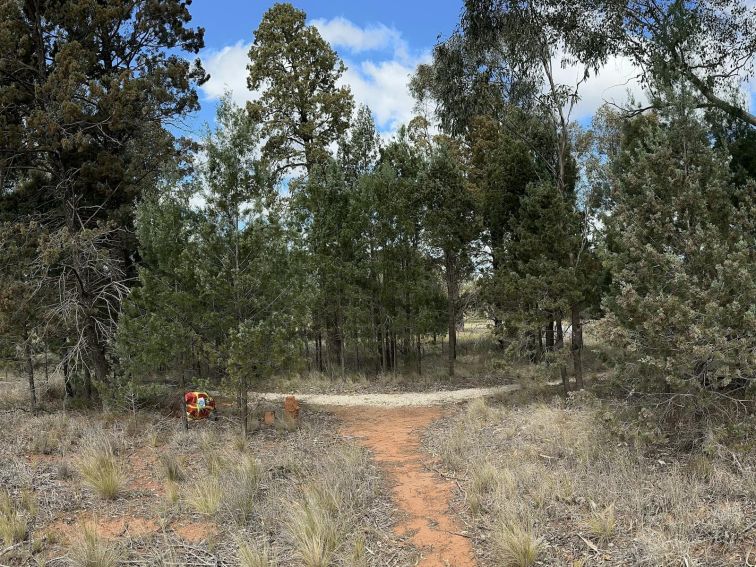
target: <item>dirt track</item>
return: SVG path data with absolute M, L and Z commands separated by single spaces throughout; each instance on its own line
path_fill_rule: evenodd
M 421 449 L 421 436 L 429 424 L 443 415 L 443 408 L 437 406 L 405 408 L 385 407 L 343 407 L 331 408 L 342 421 L 344 435 L 354 437 L 372 452 L 376 463 L 385 470 L 392 484 L 393 498 L 401 514 L 401 519 L 394 528 L 397 534 L 407 537 L 422 554 L 418 567 L 469 567 L 475 565 L 469 539 L 460 534 L 460 528 L 449 514 L 449 504 L 453 487 L 451 483 L 442 479 L 428 468 L 432 458 Z
M 435 420 L 443 416 L 445 410 L 440 406 L 505 392 L 518 390 L 518 385 L 419 393 L 331 395 L 325 394 L 295 394 L 300 401 L 314 405 L 329 407 L 343 422 L 342 433 L 357 440 L 371 451 L 377 464 L 383 468 L 392 484 L 393 497 L 402 517 L 394 529 L 399 535 L 408 537 L 412 544 L 422 552 L 419 567 L 471 567 L 476 564 L 470 542 L 450 514 L 449 505 L 454 485 L 431 470 L 432 457 L 422 450 L 421 441 L 424 430 Z M 283 394 L 258 394 L 268 401 L 281 401 Z

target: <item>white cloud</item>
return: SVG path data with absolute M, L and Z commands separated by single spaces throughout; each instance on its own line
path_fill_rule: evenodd
M 409 81 L 418 64 L 430 60 L 429 51 L 415 56 L 410 55 L 406 42 L 399 31 L 381 24 L 377 24 L 361 27 L 343 18 L 313 21 L 323 36 L 337 51 L 344 50 L 349 57 L 345 61 L 347 69 L 340 82 L 350 87 L 357 104 L 365 104 L 371 108 L 378 128 L 384 132 L 395 130 L 401 124 L 408 121 L 413 115 L 414 101 L 409 91 Z M 205 100 L 213 101 L 218 99 L 229 90 L 235 103 L 242 104 L 255 98 L 255 94 L 248 91 L 246 82 L 249 44 L 241 41 L 218 50 L 206 50 L 202 55 L 203 65 L 212 78 L 201 87 Z M 369 58 L 359 56 L 371 52 Z
M 321 19 L 312 20 L 312 24 L 317 27 L 322 37 L 336 49 L 343 48 L 355 54 L 367 51 L 378 51 L 390 49 L 396 57 L 406 59 L 408 55 L 408 47 L 398 30 L 379 23 L 361 27 L 342 17 L 337 17 L 329 20 Z
M 630 97 L 637 102 L 644 102 L 646 98 L 638 77 L 639 71 L 628 57 L 611 57 L 597 74 L 592 74 L 584 83 L 580 84 L 578 92 L 579 98 L 572 111 L 571 119 L 577 121 L 588 119 L 605 103 L 613 103 L 620 106 L 628 105 Z M 583 70 L 582 66 L 571 66 L 561 67 L 559 55 L 553 60 L 555 81 L 569 87 L 574 87 L 581 78 Z
M 201 88 L 206 100 L 216 100 L 222 97 L 226 91 L 230 91 L 234 102 L 240 105 L 253 98 L 253 94 L 247 89 L 247 73 L 248 55 L 250 44 L 239 41 L 234 44 L 218 50 L 205 50 L 201 57 L 204 68 L 210 74 L 210 78 Z
M 409 81 L 418 64 L 431 58 L 427 54 L 409 62 L 394 60 L 375 61 L 369 60 L 354 64 L 348 64 L 348 69 L 341 80 L 350 86 L 357 103 L 366 104 L 372 110 L 377 127 L 383 131 L 394 131 L 403 123 L 407 122 L 412 118 L 415 102 L 409 90 Z

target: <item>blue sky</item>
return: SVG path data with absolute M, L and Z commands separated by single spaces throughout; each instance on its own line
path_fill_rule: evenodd
M 344 0 L 308 0 L 291 2 L 307 13 L 310 23 L 315 23 L 349 67 L 344 80 L 350 84 L 358 102 L 367 103 L 373 111 L 380 130 L 389 133 L 412 114 L 412 102 L 406 89 L 407 78 L 418 63 L 427 60 L 438 35 L 448 35 L 456 26 L 462 5 L 461 0 L 417 0 L 405 1 L 391 0 L 364 2 Z M 233 90 L 234 100 L 241 103 L 252 95 L 246 91 L 246 63 L 248 46 L 263 14 L 273 3 L 247 0 L 195 0 L 190 9 L 193 16 L 193 24 L 204 27 L 206 48 L 200 55 L 212 79 L 200 91 L 202 110 L 186 124 L 196 135 L 204 122 L 212 122 L 217 98 L 227 89 Z
M 457 24 L 463 0 L 384 0 L 380 1 L 328 0 L 302 0 L 291 2 L 307 13 L 309 23 L 317 26 L 323 36 L 341 56 L 348 67 L 342 81 L 350 86 L 357 103 L 367 104 L 372 110 L 378 129 L 385 135 L 389 135 L 413 116 L 414 102 L 407 89 L 408 79 L 418 64 L 430 60 L 431 51 L 439 36 L 447 38 Z M 205 27 L 206 47 L 200 56 L 212 79 L 200 89 L 202 110 L 187 122 L 188 134 L 199 136 L 204 123 L 212 123 L 216 104 L 225 91 L 230 90 L 235 101 L 240 104 L 255 96 L 246 89 L 246 81 L 249 44 L 264 12 L 272 5 L 273 1 L 245 0 L 195 0 L 190 8 L 194 25 Z M 622 105 L 630 95 L 642 101 L 644 97 L 636 77 L 637 71 L 627 58 L 610 59 L 600 73 L 581 86 L 580 99 L 572 112 L 571 119 L 587 125 L 598 107 L 608 100 Z M 580 69 L 562 65 L 555 59 L 554 66 L 557 81 L 565 85 L 574 85 L 580 74 Z M 743 87 L 753 109 L 756 92 L 756 80 Z

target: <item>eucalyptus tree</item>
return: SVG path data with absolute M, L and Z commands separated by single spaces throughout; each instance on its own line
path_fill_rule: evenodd
M 612 52 L 629 58 L 635 63 L 644 86 L 656 95 L 673 85 L 684 83 L 695 97 L 694 105 L 699 108 L 719 110 L 752 127 L 756 126 L 756 116 L 748 109 L 749 103 L 740 93 L 741 83 L 753 76 L 756 53 L 756 6 L 746 0 L 701 0 L 694 2 L 682 0 L 609 0 L 597 3 L 589 0 L 588 4 L 598 7 L 597 18 L 577 21 L 573 33 L 600 33 L 606 35 Z M 657 108 L 666 101 L 664 96 L 651 96 L 648 106 L 630 109 L 632 113 Z
M 579 131 L 573 122 L 573 113 L 584 84 L 604 63 L 610 52 L 610 38 L 599 30 L 584 26 L 579 34 L 573 32 L 583 19 L 600 18 L 603 13 L 598 7 L 585 5 L 578 14 L 563 2 L 548 0 L 517 2 L 506 0 L 466 0 L 459 27 L 451 38 L 435 47 L 433 63 L 419 69 L 414 84 L 416 94 L 434 100 L 440 124 L 453 134 L 468 137 L 475 134 L 476 121 L 485 116 L 499 124 L 508 137 L 513 140 L 533 159 L 539 182 L 547 182 L 554 186 L 553 198 L 564 200 L 557 208 L 582 208 L 574 216 L 583 221 L 577 225 L 564 218 L 554 218 L 555 222 L 565 222 L 564 227 L 553 227 L 541 234 L 558 234 L 569 228 L 578 232 L 568 240 L 576 245 L 561 258 L 560 268 L 572 271 L 576 287 L 570 290 L 572 329 L 581 329 L 583 313 L 592 299 L 590 283 L 576 276 L 586 272 L 580 262 L 587 257 L 580 252 L 588 246 L 590 216 L 576 192 Z M 556 65 L 578 65 L 575 83 L 560 82 L 555 71 Z M 574 369 L 580 383 L 582 343 L 580 333 L 572 334 Z M 551 313 L 545 321 L 548 339 L 553 336 L 554 318 L 561 319 L 557 313 Z M 501 190 L 501 203 L 508 201 L 508 184 L 496 184 Z M 507 226 L 494 227 L 489 224 L 488 231 L 505 233 Z M 511 213 L 517 214 L 517 202 L 510 202 Z M 554 248 L 563 249 L 562 244 L 554 242 Z M 498 215 L 499 222 L 508 215 Z

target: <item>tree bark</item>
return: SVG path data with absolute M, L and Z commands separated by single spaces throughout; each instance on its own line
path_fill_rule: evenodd
M 92 321 L 87 328 L 88 347 L 90 352 L 90 356 L 94 371 L 95 378 L 99 384 L 106 384 L 108 380 L 109 365 L 106 357 L 104 345 L 102 345 L 93 327 L 94 323 Z M 88 396 L 91 397 L 91 392 Z
M 560 373 L 563 386 L 564 390 L 565 396 L 567 396 L 570 390 L 569 380 L 566 368 L 564 364 L 560 364 Z
M 242 436 L 246 439 L 248 435 L 248 390 L 246 373 L 243 371 L 240 379 L 240 410 L 242 425 Z
M 317 334 L 316 343 L 316 364 L 319 372 L 322 373 L 324 372 L 323 358 L 322 337 L 322 332 L 319 330 Z
M 84 368 L 84 387 L 85 395 L 87 400 L 92 400 L 92 386 L 91 373 L 89 368 L 85 363 Z
M 555 337 L 554 320 L 550 320 L 546 327 L 545 334 L 545 348 L 547 352 L 553 351 L 555 346 Z
M 63 370 L 65 397 L 69 398 L 73 398 L 75 395 L 74 383 L 71 377 L 69 362 L 68 358 L 68 354 L 64 349 L 63 354 L 63 364 L 62 362 Z
M 32 412 L 36 412 L 37 406 L 37 400 L 35 383 L 33 359 L 32 354 L 31 345 L 27 339 L 25 347 L 28 380 L 30 397 L 30 408 Z
M 456 346 L 456 306 L 457 298 L 456 281 L 453 258 L 448 252 L 446 255 L 446 274 L 448 303 L 447 307 L 449 344 L 448 353 L 448 372 L 449 376 L 454 376 L 455 372 Z
M 577 389 L 582 389 L 584 385 L 583 380 L 582 355 L 583 342 L 582 321 L 579 305 L 573 305 L 571 309 L 572 335 L 571 347 L 573 363 Z
M 421 337 L 418 333 L 416 343 L 416 359 L 417 371 L 418 375 L 422 375 L 422 354 Z
M 180 405 L 182 424 L 184 430 L 188 431 L 189 428 L 188 423 L 188 419 L 186 409 L 185 395 L 186 393 L 186 385 L 185 372 L 183 369 L 180 376 Z
M 561 312 L 557 313 L 556 327 L 556 331 L 555 350 L 561 350 L 564 345 L 564 339 L 562 321 L 562 316 Z

